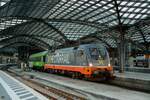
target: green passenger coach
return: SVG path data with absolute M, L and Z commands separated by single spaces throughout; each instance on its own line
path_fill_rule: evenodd
M 44 65 L 46 61 L 46 57 L 48 53 L 48 51 L 43 51 L 45 52 L 42 52 L 30 55 L 29 60 L 29 65 L 31 68 L 32 66 L 34 70 L 35 69 L 39 70 L 43 69 Z

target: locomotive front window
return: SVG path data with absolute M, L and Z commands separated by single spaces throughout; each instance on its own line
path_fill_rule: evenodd
M 91 48 L 90 52 L 91 50 L 91 58 L 95 60 L 98 60 L 99 56 L 99 54 L 97 48 Z
M 95 66 L 104 66 L 108 65 L 109 62 L 107 61 L 109 60 L 108 55 L 106 49 L 102 48 L 90 48 L 90 53 L 92 64 Z

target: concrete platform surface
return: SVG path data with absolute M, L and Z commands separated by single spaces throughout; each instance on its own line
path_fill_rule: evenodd
M 50 82 L 51 82 L 64 86 L 68 88 L 70 88 L 83 91 L 86 93 L 89 93 L 94 94 L 98 96 L 98 95 L 103 96 L 117 100 L 150 100 L 150 94 L 148 93 L 141 92 L 132 90 L 130 90 L 123 88 L 115 86 L 107 85 L 108 84 L 96 83 L 82 80 L 67 78 L 69 77 L 64 77 L 53 74 L 46 73 L 40 72 L 36 72 L 32 71 L 34 72 L 23 72 L 22 75 L 23 74 L 26 75 L 32 75 L 36 78 L 38 78 L 49 81 Z M 21 73 L 20 72 L 19 73 L 20 75 Z
M 115 71 L 115 76 L 117 77 L 126 78 L 135 79 L 147 81 L 150 81 L 150 73 L 145 73 L 133 72 L 129 72 L 125 71 L 124 73 L 120 73 L 117 71 Z
M 5 89 L 2 85 L 1 83 L 0 85 L 0 100 L 11 100 L 10 96 L 8 94 Z
M 30 88 L 17 80 L 12 77 L 4 72 L 0 70 L 0 100 L 49 100 L 46 97 L 40 94 L 31 88 Z

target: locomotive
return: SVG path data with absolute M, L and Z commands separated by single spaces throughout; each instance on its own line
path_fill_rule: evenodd
M 33 68 L 33 69 L 46 71 L 52 73 L 59 73 L 71 75 L 74 78 L 79 78 L 98 79 L 110 79 L 114 78 L 113 69 L 113 68 L 110 64 L 109 54 L 108 54 L 107 50 L 103 45 L 99 44 L 83 44 L 85 45 L 80 45 L 76 47 L 65 48 L 56 50 L 54 52 L 48 51 L 46 51 L 31 55 L 30 58 L 30 64 Z

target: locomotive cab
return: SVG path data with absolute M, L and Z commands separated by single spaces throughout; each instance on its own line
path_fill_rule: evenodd
M 88 45 L 84 47 L 84 50 L 86 54 L 86 58 L 88 66 L 89 67 L 85 67 L 86 70 L 85 77 L 94 78 L 113 78 L 113 69 L 111 65 L 110 67 L 110 62 L 109 55 L 105 47 L 101 45 L 94 44 L 92 45 Z
M 108 66 L 110 64 L 109 59 L 108 53 L 107 53 L 105 49 L 99 48 L 89 48 L 90 58 L 91 62 L 93 66 Z

